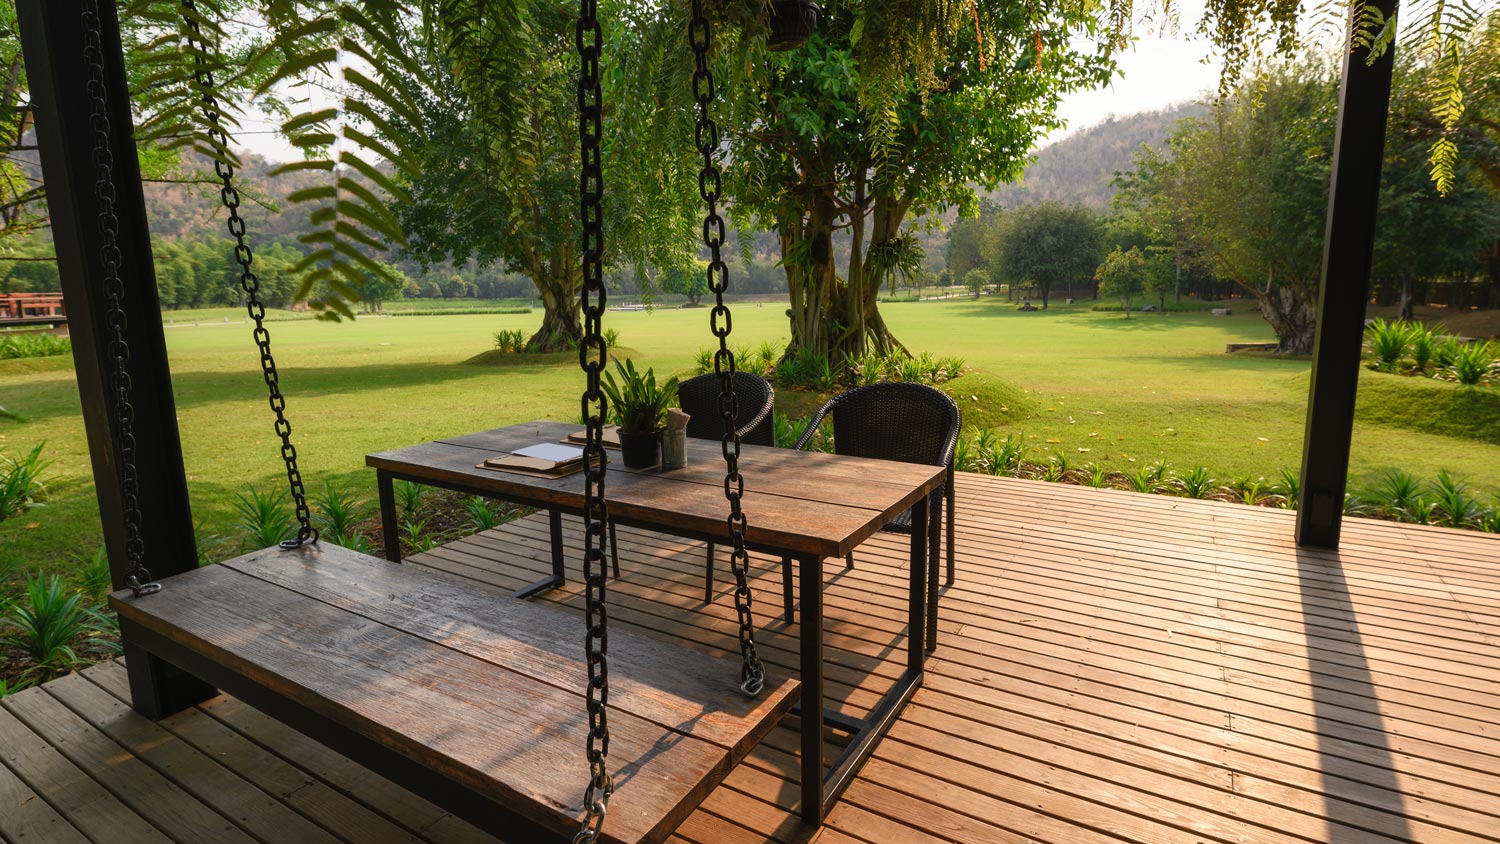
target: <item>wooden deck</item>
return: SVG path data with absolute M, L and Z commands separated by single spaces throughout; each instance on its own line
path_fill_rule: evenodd
M 1348 522 L 1341 554 L 1296 551 L 1290 513 L 1232 505 L 965 475 L 959 476 L 958 583 L 943 597 L 940 641 L 926 684 L 817 835 L 795 820 L 797 735 L 788 721 L 685 822 L 673 840 L 696 844 L 965 842 L 1171 842 L 1500 842 L 1500 537 L 1363 520 Z M 124 702 L 123 668 L 107 664 L 0 701 L 0 841 L 26 842 L 299 844 L 303 842 L 493 842 L 490 838 L 235 701 L 224 697 L 155 724 L 132 715 Z M 830 695 L 857 714 L 900 669 L 905 538 L 881 535 L 862 548 L 852 572 L 830 562 Z M 613 621 L 720 653 L 734 647 L 730 596 L 702 605 L 702 545 L 621 530 L 623 578 L 612 585 Z M 548 569 L 546 522 L 532 517 L 415 557 L 411 562 L 508 587 L 532 581 Z M 755 562 L 760 651 L 777 672 L 795 670 L 795 632 L 778 619 L 780 579 L 770 560 Z M 529 558 L 527 570 L 500 568 L 490 560 L 498 547 Z M 551 597 L 579 605 L 575 588 Z

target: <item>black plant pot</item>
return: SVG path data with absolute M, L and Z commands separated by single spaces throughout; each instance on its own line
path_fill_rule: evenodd
M 822 9 L 814 0 L 773 0 L 770 16 L 770 32 L 767 39 L 768 48 L 773 51 L 784 51 L 794 49 L 805 43 L 810 35 L 816 29 Z
M 660 440 L 657 432 L 628 432 L 619 432 L 621 458 L 625 467 L 638 469 L 654 467 L 660 463 Z

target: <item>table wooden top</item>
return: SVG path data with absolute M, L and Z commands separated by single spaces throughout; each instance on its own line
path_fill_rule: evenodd
M 744 444 L 739 462 L 746 490 L 741 504 L 748 520 L 747 544 L 762 552 L 841 557 L 943 483 L 943 467 Z M 551 479 L 477 467 L 483 460 L 539 442 L 555 442 L 580 429 L 578 424 L 538 421 L 367 455 L 368 466 L 420 481 L 470 490 L 526 504 L 580 511 L 583 501 L 583 474 Z M 727 503 L 724 497 L 724 463 L 718 441 L 688 438 L 688 465 L 681 469 L 626 469 L 612 452 L 605 495 L 613 518 L 623 523 L 727 541 Z

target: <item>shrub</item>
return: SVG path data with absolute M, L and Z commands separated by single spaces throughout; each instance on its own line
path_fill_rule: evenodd
M 1434 521 L 1445 526 L 1455 528 L 1466 528 L 1478 522 L 1481 516 L 1481 508 L 1478 502 L 1470 493 L 1470 489 L 1466 483 L 1453 477 L 1445 468 L 1440 470 L 1435 480 L 1430 483 L 1429 487 L 1433 495 L 1432 502 L 1434 506 Z
M 502 330 L 495 333 L 495 348 L 501 352 L 512 353 L 525 352 L 528 337 L 523 330 Z
M 393 490 L 401 515 L 408 518 L 412 516 L 418 511 L 427 492 L 427 488 L 419 484 L 410 481 L 398 480 L 393 483 Z
M 1411 327 L 1410 340 L 1410 349 L 1412 361 L 1418 372 L 1425 373 L 1429 366 L 1440 343 L 1438 333 L 1441 329 L 1433 329 L 1421 323 L 1416 323 Z
M 1068 470 L 1067 458 L 1062 455 L 1053 455 L 1042 468 L 1040 476 L 1041 480 L 1057 483 L 1066 481 Z
M 1369 496 L 1370 500 L 1389 515 L 1401 521 L 1424 523 L 1432 508 L 1422 499 L 1422 484 L 1415 476 L 1408 472 L 1398 469 L 1390 469 L 1382 477 L 1377 487 Z
M 0 523 L 10 516 L 19 515 L 34 506 L 46 490 L 40 476 L 51 465 L 51 461 L 41 459 L 44 443 L 40 443 L 23 457 L 15 459 L 0 452 Z
M 25 332 L 27 333 L 0 333 L 0 359 L 15 359 L 63 355 L 71 353 L 71 341 L 68 337 L 42 333 Z
M 81 635 L 88 631 L 93 617 L 83 604 L 81 595 L 66 591 L 62 577 L 55 575 L 28 577 L 22 600 L 8 603 L 0 609 L 0 644 L 19 650 L 32 660 L 45 676 L 72 668 L 79 660 L 72 646 Z
M 264 494 L 252 487 L 247 487 L 247 492 L 237 494 L 234 507 L 238 518 L 234 525 L 243 533 L 242 549 L 249 550 L 270 547 L 292 537 L 295 521 L 287 505 L 285 493 L 281 491 Z
M 1382 318 L 1377 318 L 1367 325 L 1365 333 L 1365 346 L 1376 359 L 1377 368 L 1394 369 L 1405 354 L 1411 342 L 1412 334 L 1411 324 L 1403 321 L 1388 321 Z
M 1217 486 L 1217 481 L 1205 466 L 1198 466 L 1185 475 L 1178 477 L 1177 482 L 1187 497 L 1195 499 L 1207 499 Z
M 714 362 L 715 350 L 711 349 L 703 349 L 698 351 L 695 357 L 695 374 L 699 375 L 714 372 Z
M 431 549 L 438 544 L 437 538 L 430 535 L 428 529 L 429 519 L 412 517 L 404 520 L 401 525 L 401 531 L 408 544 L 414 552 L 423 552 Z
M 488 530 L 503 524 L 509 519 L 501 506 L 481 496 L 470 496 L 465 503 L 465 508 L 469 518 L 469 524 L 475 532 Z
M 1146 465 L 1129 472 L 1123 473 L 1131 490 L 1141 493 L 1152 493 L 1159 490 L 1159 476 L 1152 465 Z
M 1495 351 L 1491 342 L 1487 341 L 1480 343 L 1468 343 L 1458 350 L 1448 371 L 1452 379 L 1463 385 L 1475 385 L 1486 383 L 1490 380 L 1495 368 Z
M 1432 361 L 1435 368 L 1441 371 L 1445 371 L 1452 367 L 1455 361 L 1467 344 L 1455 337 L 1449 336 L 1435 343 Z
M 1273 492 L 1281 498 L 1280 506 L 1285 509 L 1296 509 L 1300 496 L 1300 476 L 1297 471 L 1284 467 L 1281 471 L 1281 482 L 1273 487 Z
M 86 596 L 94 600 L 99 600 L 111 590 L 112 578 L 106 546 L 101 544 L 94 554 L 88 559 L 79 558 L 80 565 L 76 577 L 79 589 Z
M 357 525 L 368 517 L 367 511 L 351 492 L 334 488 L 331 483 L 325 482 L 322 492 L 314 497 L 314 522 L 319 531 L 320 539 L 352 550 L 363 551 L 368 547 L 368 539 L 359 533 Z

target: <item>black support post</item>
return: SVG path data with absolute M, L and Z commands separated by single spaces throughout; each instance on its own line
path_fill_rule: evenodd
M 1339 101 L 1306 427 L 1297 526 L 1297 544 L 1307 547 L 1332 548 L 1338 547 L 1347 481 L 1366 303 L 1369 297 L 1369 284 L 1394 58 L 1394 46 L 1372 64 L 1364 47 L 1346 51 Z M 1388 18 L 1396 13 L 1397 0 L 1369 0 Z M 1351 17 L 1350 32 L 1358 24 Z
M 87 70 L 85 60 L 81 0 L 18 0 L 16 5 L 50 215 L 101 519 L 115 588 L 122 588 L 127 571 L 118 449 L 113 437 L 107 379 L 111 364 L 106 354 L 109 340 L 100 256 L 101 239 Z M 99 0 L 106 97 L 111 134 L 125 310 L 127 318 L 144 543 L 149 571 L 157 581 L 196 567 L 197 557 L 135 143 L 115 0 Z M 135 709 L 158 718 L 207 698 L 214 689 L 143 651 L 127 637 L 124 647 Z

